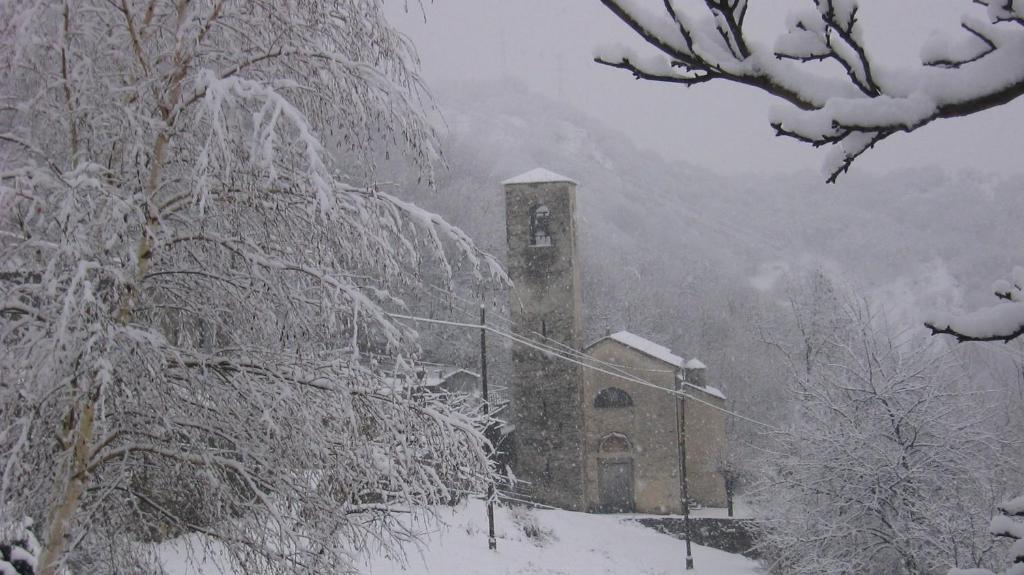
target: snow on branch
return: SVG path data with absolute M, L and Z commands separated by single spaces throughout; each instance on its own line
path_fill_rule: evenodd
M 597 63 L 629 71 L 638 79 L 692 85 L 721 80 L 754 87 L 786 103 L 785 111 L 773 114 L 771 122 L 777 134 L 816 146 L 834 147 L 824 167 L 829 182 L 834 182 L 861 155 L 893 134 L 910 132 L 939 119 L 965 116 L 1008 103 L 1024 94 L 1024 18 L 1016 2 L 977 0 L 988 9 L 988 21 L 964 14 L 959 37 L 935 35 L 921 49 L 920 65 L 900 68 L 883 67 L 885 56 L 867 44 L 857 0 L 807 0 L 809 6 L 789 16 L 787 30 L 767 46 L 751 41 L 745 28 L 747 2 L 709 1 L 685 8 L 666 0 L 660 12 L 628 0 L 601 0 L 653 50 L 641 56 L 629 48 L 602 49 L 594 56 Z M 807 65 L 812 62 L 832 63 L 834 73 Z
M 411 203 L 380 191 L 375 191 L 374 195 L 384 201 L 393 205 L 411 220 L 427 231 L 445 270 L 450 276 L 452 271 L 450 265 L 445 257 L 441 240 L 438 232 L 453 243 L 459 254 L 467 259 L 471 266 L 472 272 L 477 279 L 497 282 L 506 285 L 511 281 L 501 265 L 494 256 L 479 249 L 468 235 L 459 228 L 449 223 L 440 215 L 423 209 Z
M 1009 549 L 1009 557 L 1012 565 L 1003 575 L 1021 575 L 1024 571 L 1024 525 L 1019 518 L 1024 518 L 1024 496 L 1020 496 L 997 505 L 998 514 L 993 517 L 990 524 L 989 530 L 993 536 L 1014 540 Z M 951 569 L 946 575 L 998 575 L 987 569 Z
M 958 316 L 946 313 L 938 314 L 926 320 L 925 325 L 932 330 L 932 334 L 947 334 L 956 337 L 958 341 L 999 341 L 1008 342 L 1024 334 L 1024 294 L 1021 289 L 1024 284 L 1024 268 L 1015 265 L 1011 280 L 998 280 L 993 285 L 993 290 L 996 297 L 1005 301 L 996 305 Z
M 962 29 L 969 33 L 968 37 L 958 38 L 950 38 L 935 33 L 921 48 L 921 58 L 924 65 L 929 66 L 952 68 L 958 68 L 966 64 L 980 60 L 996 49 L 996 44 L 983 30 L 989 27 L 984 23 L 965 18 L 961 25 Z

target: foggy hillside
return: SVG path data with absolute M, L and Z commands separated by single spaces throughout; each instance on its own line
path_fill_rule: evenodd
M 1024 243 L 1024 233 L 1013 215 L 1024 211 L 1018 183 L 976 173 L 946 173 L 942 170 L 907 170 L 881 175 L 853 172 L 835 185 L 824 184 L 821 173 L 803 173 L 783 177 L 721 176 L 691 165 L 666 162 L 658 152 L 641 150 L 597 120 L 511 84 L 501 89 L 473 89 L 438 97 L 444 116 L 443 147 L 449 167 L 439 173 L 436 193 L 419 188 L 414 199 L 444 215 L 493 253 L 502 255 L 505 247 L 501 180 L 540 165 L 577 180 L 585 294 L 586 340 L 611 329 L 633 329 L 682 348 L 685 353 L 707 353 L 708 342 L 693 333 L 698 308 L 712 307 L 723 299 L 742 300 L 759 292 L 779 296 L 786 276 L 818 267 L 862 294 L 875 294 L 897 318 L 919 325 L 924 312 L 937 308 L 968 309 L 990 302 L 989 283 L 1009 272 L 1016 254 L 1009 247 Z

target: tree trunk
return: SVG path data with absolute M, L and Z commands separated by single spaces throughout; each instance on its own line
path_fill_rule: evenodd
M 70 538 L 70 527 L 88 481 L 90 448 L 92 436 L 96 402 L 99 394 L 85 393 L 79 406 L 72 415 L 72 421 L 77 414 L 78 424 L 74 431 L 73 457 L 63 491 L 58 500 L 56 509 L 51 519 L 40 559 L 38 575 L 55 575 Z

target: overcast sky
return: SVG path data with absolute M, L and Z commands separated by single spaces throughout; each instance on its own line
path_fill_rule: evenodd
M 778 103 L 752 89 L 718 82 L 692 88 L 633 80 L 627 72 L 598 65 L 591 60 L 595 48 L 611 41 L 644 47 L 598 0 L 445 0 L 425 1 L 423 11 L 411 0 L 407 12 L 402 10 L 403 0 L 388 3 L 392 21 L 414 40 L 422 60 L 424 75 L 435 93 L 445 94 L 465 82 L 490 83 L 512 78 L 549 97 L 572 105 L 631 137 L 642 148 L 658 150 L 666 159 L 679 159 L 721 172 L 821 170 L 823 151 L 774 136 L 767 120 L 770 107 Z M 1024 102 L 1018 102 L 964 119 L 941 121 L 911 134 L 893 136 L 858 161 L 859 168 L 879 172 L 903 166 L 973 167 L 988 172 L 1019 172 L 1024 126 Z M 934 30 L 957 31 L 961 11 L 979 9 L 968 0 L 862 0 L 862 18 L 866 26 L 868 49 L 877 56 L 885 52 L 887 65 L 914 60 L 921 44 Z M 792 5 L 809 5 L 811 0 L 763 0 L 751 4 L 750 15 L 757 35 L 768 43 L 780 30 Z

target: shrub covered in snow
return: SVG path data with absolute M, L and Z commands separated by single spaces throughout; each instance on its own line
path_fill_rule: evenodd
M 538 546 L 545 546 L 552 542 L 557 540 L 557 537 L 552 529 L 544 527 L 540 523 L 536 513 L 527 506 L 519 505 L 514 505 L 509 508 L 509 517 L 515 526 L 520 529 L 530 542 Z

